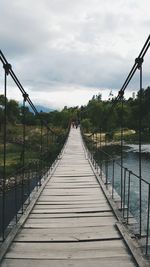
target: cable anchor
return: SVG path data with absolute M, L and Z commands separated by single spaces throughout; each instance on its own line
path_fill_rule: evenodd
M 137 68 L 140 70 L 142 66 L 144 60 L 141 56 L 141 58 L 139 57 L 135 59 L 135 63 L 137 64 Z
M 6 75 L 9 75 L 9 73 L 12 68 L 11 64 L 7 63 L 6 62 L 3 66 L 4 69 L 6 73 Z
M 28 100 L 26 99 L 30 96 L 26 93 L 24 93 L 23 96 L 25 102 Z
M 121 89 L 118 93 L 119 99 L 122 99 L 124 95 L 124 91 L 122 90 Z

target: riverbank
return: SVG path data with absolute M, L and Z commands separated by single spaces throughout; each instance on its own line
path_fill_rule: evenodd
M 121 141 L 121 132 L 120 130 L 116 130 L 112 132 L 102 132 L 101 134 L 98 132 L 93 134 L 91 133 L 85 133 L 86 138 L 87 137 L 99 146 L 100 142 L 101 144 L 101 146 L 112 145 L 119 145 Z M 139 133 L 132 129 L 123 129 L 123 141 L 125 145 L 128 144 L 138 144 L 139 142 Z M 149 143 L 150 143 L 150 133 L 148 132 L 142 132 L 141 135 L 141 141 L 143 145 Z

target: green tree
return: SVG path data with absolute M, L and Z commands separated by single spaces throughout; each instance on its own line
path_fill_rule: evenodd
M 90 132 L 92 127 L 91 128 L 92 125 L 90 121 L 90 119 L 86 118 L 87 119 L 82 119 L 81 124 L 85 132 L 88 133 Z
M 9 122 L 14 124 L 15 123 L 16 123 L 19 117 L 20 110 L 18 102 L 14 100 L 9 100 L 7 104 L 7 114 Z

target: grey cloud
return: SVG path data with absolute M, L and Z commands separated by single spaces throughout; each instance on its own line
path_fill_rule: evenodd
M 37 91 L 38 87 L 34 86 L 40 84 L 40 89 L 43 82 L 43 90 L 49 90 L 52 83 L 71 84 L 75 84 L 90 87 L 117 87 L 118 79 L 115 81 L 116 74 L 118 73 L 118 69 L 120 70 L 119 73 L 123 70 L 124 66 L 124 62 L 120 56 L 112 54 L 99 54 L 101 53 L 82 54 L 75 51 L 64 51 L 56 49 L 50 49 L 49 52 L 47 51 L 44 52 L 37 57 L 30 59 L 24 63 L 24 72 L 22 78 L 24 82 L 28 84 L 32 81 L 32 84 L 34 84 L 33 89 Z
M 0 4 L 0 30 L 1 48 L 7 56 L 15 71 L 24 86 L 29 88 L 34 92 L 43 90 L 45 92 L 61 90 L 69 90 L 69 86 L 84 88 L 120 88 L 134 61 L 134 59 L 137 55 L 145 38 L 148 26 L 142 29 L 140 33 L 136 30 L 137 25 L 148 25 L 150 20 L 139 16 L 140 10 L 140 2 L 133 0 L 122 1 L 114 0 L 112 5 L 112 0 L 105 1 L 99 0 L 90 1 L 86 0 L 77 1 L 67 0 L 36 0 L 16 1 L 2 0 Z M 148 82 L 148 70 L 145 79 Z M 143 5 L 148 1 L 143 0 Z M 147 65 L 146 70 L 150 67 Z M 137 84 L 135 79 L 135 85 Z
M 1 49 L 6 53 L 11 56 L 16 57 L 23 55 L 27 55 L 27 54 L 31 56 L 35 51 L 41 48 L 42 50 L 43 43 L 48 42 L 49 38 L 48 33 L 48 28 L 45 27 L 45 23 L 43 18 L 37 17 L 34 13 L 32 9 L 34 5 L 28 5 L 27 4 L 28 8 L 24 9 L 22 5 L 18 4 L 17 5 L 18 1 L 10 1 L 6 0 L 1 2 L 0 5 L 2 11 L 0 18 L 0 23 Z M 41 23 L 43 19 L 43 24 Z

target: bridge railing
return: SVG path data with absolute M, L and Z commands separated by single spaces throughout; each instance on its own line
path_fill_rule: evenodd
M 0 102 L 0 241 L 3 242 L 12 228 L 12 226 L 16 224 L 30 202 L 33 194 L 35 192 L 39 189 L 43 181 L 51 171 L 55 164 L 67 137 L 68 132 L 67 130 L 59 134 L 54 131 L 44 119 L 42 112 L 38 112 L 32 101 L 15 74 L 11 66 L 6 59 L 1 50 L 0 52 L 0 61 L 2 64 L 2 68 L 0 82 L 5 86 L 3 91 L 1 87 Z M 15 114 L 19 121 L 13 122 L 13 112 L 15 109 L 15 104 L 13 101 L 9 103 L 8 102 L 9 93 L 15 85 L 17 92 L 20 97 L 22 102 L 22 106 L 20 106 L 20 113 Z M 29 106 L 32 111 L 29 114 Z M 9 118 L 11 118 L 11 123 L 9 119 Z
M 128 168 L 120 164 L 120 157 L 116 159 L 98 147 L 96 141 L 94 141 L 96 138 L 96 134 L 92 134 L 92 143 L 91 143 L 91 137 L 83 136 L 85 144 L 88 149 L 88 155 L 92 163 L 97 171 L 100 178 L 103 182 L 110 195 L 114 201 L 119 212 L 122 223 L 127 225 L 128 227 L 140 241 L 143 252 L 147 255 L 149 252 L 150 226 L 150 183 L 145 179 L 141 177 Z M 140 197 L 139 182 L 141 182 L 141 186 L 143 194 Z M 140 231 L 139 216 L 141 219 L 141 235 Z M 122 181 L 121 179 L 121 170 L 123 174 Z M 141 199 L 141 205 L 139 204 Z
M 90 152 L 89 156 L 95 167 L 99 172 L 99 177 L 103 180 L 106 187 L 109 191 L 113 199 L 115 200 L 123 222 L 132 228 L 139 239 L 146 255 L 149 253 L 150 225 L 150 181 L 149 176 L 147 180 L 142 177 L 142 135 L 143 123 L 142 112 L 143 104 L 142 106 L 143 74 L 143 67 L 144 58 L 150 46 L 150 37 L 149 35 L 141 51 L 136 59 L 132 68 L 123 85 L 119 91 L 117 97 L 112 101 L 112 105 L 107 115 L 106 111 L 97 124 L 99 125 L 96 130 L 93 131 L 89 137 L 83 133 L 83 137 L 87 146 L 88 146 Z M 138 107 L 138 115 L 139 115 L 137 123 L 138 143 L 138 168 L 137 173 L 126 167 L 124 163 L 124 155 L 123 151 L 124 147 L 124 124 L 125 120 L 124 105 L 125 102 L 124 95 L 125 90 L 133 78 L 137 71 L 139 71 L 139 79 L 140 85 Z M 119 158 L 114 157 L 109 154 L 105 148 L 107 147 L 107 125 L 111 124 L 111 118 L 119 102 L 120 114 L 119 112 L 120 128 L 119 154 Z M 137 216 L 135 221 L 132 215 Z M 134 213 L 135 209 L 137 213 Z

